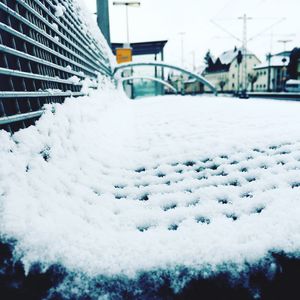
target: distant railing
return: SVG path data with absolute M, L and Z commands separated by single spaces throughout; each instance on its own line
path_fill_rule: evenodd
M 0 0 L 0 129 L 5 129 L 12 132 L 30 125 L 42 114 L 42 108 L 44 104 L 57 102 L 62 103 L 66 97 L 77 97 L 83 95 L 81 82 L 87 77 L 96 81 L 99 73 L 110 76 L 112 75 L 109 59 L 100 43 L 85 30 L 85 26 L 74 6 L 73 0 Z
M 164 63 L 165 62 L 151 61 L 147 62 L 143 61 L 145 62 L 138 62 L 124 63 L 117 66 L 115 68 L 113 72 L 113 74 L 118 80 L 120 79 L 116 76 L 119 71 L 128 69 L 132 69 L 136 67 L 150 67 L 148 66 L 155 67 L 160 67 L 167 68 L 180 72 L 189 76 L 193 78 L 197 81 L 201 83 L 205 86 L 207 86 L 217 97 L 217 91 L 216 87 L 202 76 L 193 72 L 188 70 L 181 67 L 170 64 Z

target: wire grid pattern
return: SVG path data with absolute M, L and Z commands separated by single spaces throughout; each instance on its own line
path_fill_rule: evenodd
M 42 106 L 47 103 L 62 103 L 66 97 L 72 96 L 76 97 L 84 95 L 81 91 L 82 85 L 69 79 L 75 76 L 81 80 L 88 78 L 97 79 L 98 72 L 111 77 L 111 69 L 109 60 L 99 43 L 85 30 L 85 26 L 75 8 L 72 0 L 0 0 L 0 128 L 12 132 L 30 125 L 42 114 Z M 57 17 L 56 12 L 59 5 L 64 5 L 65 9 L 63 16 Z

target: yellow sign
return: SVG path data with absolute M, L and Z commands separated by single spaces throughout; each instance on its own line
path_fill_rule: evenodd
M 116 49 L 116 53 L 117 63 L 119 64 L 123 63 L 132 62 L 132 48 L 118 48 Z

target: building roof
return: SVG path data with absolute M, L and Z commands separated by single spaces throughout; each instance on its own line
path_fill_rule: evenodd
M 241 51 L 243 54 L 243 50 L 240 48 L 235 48 L 235 49 L 223 52 L 219 57 L 221 63 L 227 65 L 227 64 L 231 64 L 233 61 L 237 56 L 239 51 Z M 249 51 L 247 52 L 247 56 L 250 55 L 255 55 Z
M 224 72 L 228 72 L 233 61 L 235 60 L 238 55 L 239 51 L 244 51 L 240 48 L 234 48 L 234 49 L 227 51 L 223 52 L 218 58 L 212 61 L 213 63 L 207 67 L 205 71 L 208 73 Z M 248 50 L 246 56 L 254 55 L 253 53 Z
M 222 53 L 219 57 L 220 60 L 222 64 L 226 64 L 226 65 L 231 63 L 236 57 L 238 55 L 238 51 L 237 49 L 235 50 L 230 50 Z
M 130 45 L 133 50 L 133 55 L 148 55 L 153 54 L 155 55 L 161 53 L 163 49 L 168 41 L 169 40 L 165 40 L 161 41 L 153 41 L 147 42 L 131 43 Z M 122 48 L 124 44 L 125 43 L 112 43 L 111 47 L 114 54 L 116 54 L 116 49 L 118 48 Z
M 276 55 L 271 57 L 270 63 L 270 65 L 268 60 L 267 60 L 260 64 L 254 67 L 254 69 L 261 69 L 271 67 L 280 67 L 287 66 L 289 63 L 290 58 L 284 55 Z M 283 62 L 283 60 L 284 59 L 287 61 Z

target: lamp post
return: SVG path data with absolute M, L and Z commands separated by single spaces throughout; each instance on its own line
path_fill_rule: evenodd
M 115 1 L 114 0 L 113 5 L 120 6 L 125 6 L 126 8 L 126 19 L 127 37 L 127 42 L 124 46 L 127 48 L 131 47 L 130 46 L 129 26 L 129 20 L 128 11 L 128 7 L 140 7 L 141 3 L 138 1 Z
M 178 33 L 181 37 L 181 67 L 184 68 L 184 37 L 186 33 L 184 32 L 180 32 Z M 184 92 L 184 81 L 183 74 L 181 74 L 181 82 L 180 80 L 181 88 L 181 93 L 183 96 Z
M 181 67 L 184 67 L 184 37 L 186 33 L 184 32 L 180 32 L 178 33 L 181 37 Z
M 287 77 L 287 72 L 286 61 L 287 63 L 286 54 L 286 44 L 292 41 L 293 40 L 278 40 L 278 42 L 283 44 L 283 56 L 282 60 L 283 64 L 282 73 L 282 79 L 281 90 L 284 91 L 285 89 L 285 84 Z

